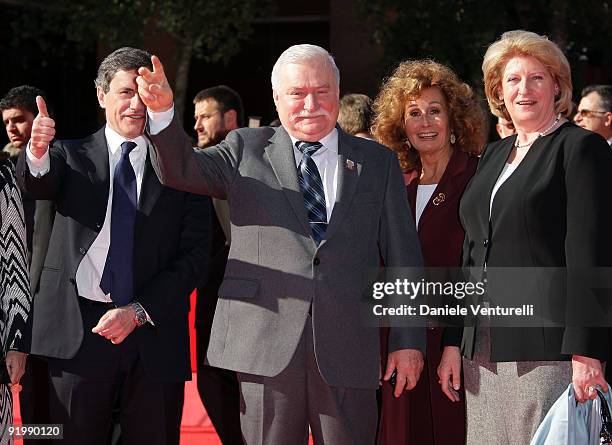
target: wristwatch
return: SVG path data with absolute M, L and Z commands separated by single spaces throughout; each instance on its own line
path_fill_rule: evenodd
M 135 321 L 138 327 L 143 326 L 147 321 L 147 316 L 145 311 L 141 304 L 137 302 L 133 302 L 129 305 L 134 309 L 135 313 Z

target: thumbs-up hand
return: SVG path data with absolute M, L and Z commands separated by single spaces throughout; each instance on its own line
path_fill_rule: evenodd
M 49 117 L 45 101 L 41 96 L 37 96 L 36 101 L 38 113 L 33 122 L 30 143 L 30 150 L 35 157 L 39 158 L 43 156 L 48 149 L 50 143 L 53 139 L 55 135 L 55 121 Z

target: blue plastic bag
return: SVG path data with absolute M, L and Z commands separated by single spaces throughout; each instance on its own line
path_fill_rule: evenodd
M 576 402 L 572 383 L 568 387 L 553 405 L 542 422 L 529 445 L 600 445 L 600 433 L 602 425 L 601 404 L 599 397 L 581 404 Z M 603 394 L 608 406 L 612 408 L 612 400 L 609 391 Z

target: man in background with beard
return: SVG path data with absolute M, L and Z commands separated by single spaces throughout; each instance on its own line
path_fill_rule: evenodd
M 209 416 L 221 440 L 224 445 L 242 445 L 243 441 L 240 426 L 240 407 L 238 382 L 235 372 L 210 366 L 204 363 L 210 337 L 212 324 L 218 297 L 218 291 L 223 279 L 230 245 L 229 208 L 226 201 L 212 198 L 213 208 L 210 212 L 212 233 L 209 268 L 201 280 L 197 289 L 196 317 L 197 383 L 199 394 Z M 194 114 L 198 148 L 206 148 L 220 143 L 229 132 L 244 125 L 244 115 L 242 101 L 237 92 L 223 84 L 202 90 L 194 98 L 195 109 Z

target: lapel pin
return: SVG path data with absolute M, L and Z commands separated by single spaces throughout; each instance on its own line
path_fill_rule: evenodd
M 345 163 L 346 168 L 351 171 L 353 171 L 356 169 L 356 165 L 355 164 L 352 160 L 348 159 L 347 159 Z
M 432 200 L 432 203 L 437 206 L 441 204 L 441 203 L 445 201 L 445 193 L 441 192 Z

